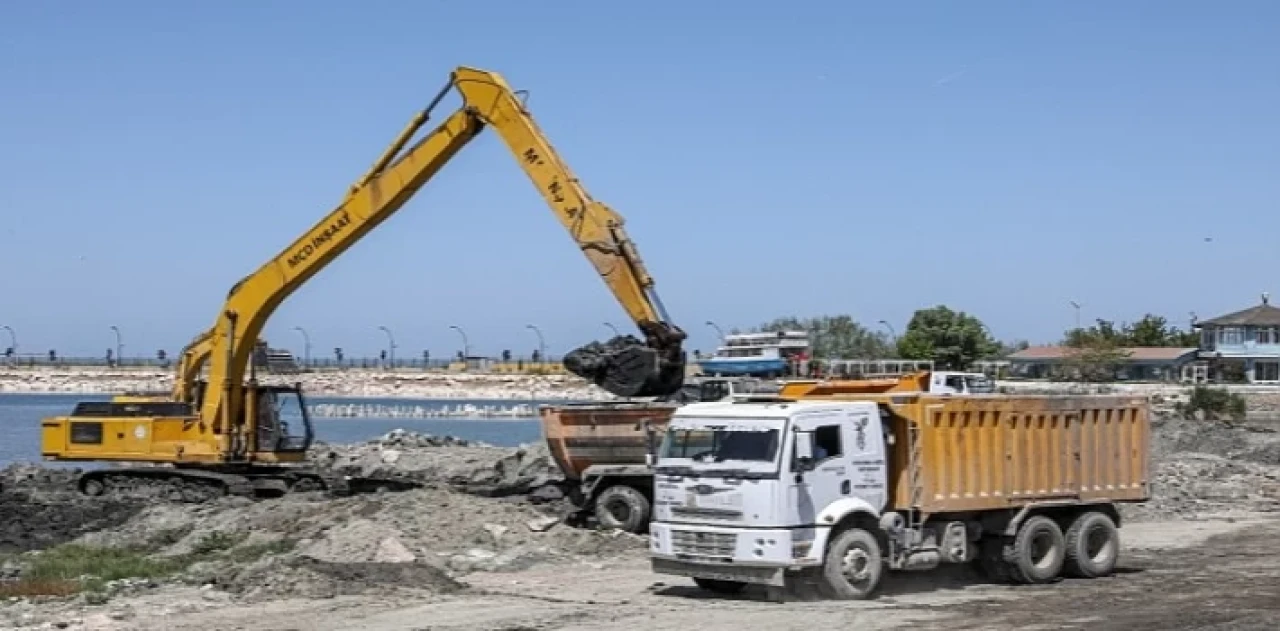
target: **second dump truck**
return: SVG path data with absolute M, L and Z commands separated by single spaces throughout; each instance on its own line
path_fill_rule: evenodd
M 1120 503 L 1146 501 L 1150 496 L 1149 403 L 1139 396 L 942 396 L 924 393 L 845 394 L 801 401 L 777 398 L 689 404 L 673 412 L 654 465 L 654 518 L 650 526 L 652 568 L 659 573 L 691 577 L 704 590 L 733 593 L 753 583 L 778 588 L 812 588 L 830 598 L 859 599 L 872 597 L 887 570 L 924 570 L 946 563 L 973 563 L 997 581 L 1044 584 L 1062 575 L 1089 578 L 1111 574 L 1119 554 Z

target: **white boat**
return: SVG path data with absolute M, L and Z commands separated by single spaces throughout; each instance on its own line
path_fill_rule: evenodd
M 737 334 L 725 336 L 724 345 L 717 348 L 713 356 L 699 360 L 698 364 L 703 374 L 714 376 L 752 376 L 770 378 L 786 375 L 789 365 L 794 361 L 803 361 L 808 359 L 810 348 L 808 331 L 781 331 L 776 332 Z

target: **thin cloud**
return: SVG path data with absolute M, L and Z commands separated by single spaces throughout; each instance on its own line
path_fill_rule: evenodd
M 939 79 L 934 82 L 934 87 L 942 86 L 958 80 L 967 73 L 967 68 L 962 68 L 962 69 Z

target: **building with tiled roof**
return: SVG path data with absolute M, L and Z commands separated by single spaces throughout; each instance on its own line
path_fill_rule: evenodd
M 1196 374 L 1192 369 L 1197 360 L 1199 349 L 1178 347 L 1129 347 L 1117 349 L 1114 378 L 1123 381 L 1196 381 Z M 1007 356 L 1010 377 L 1040 379 L 1059 377 L 1069 377 L 1080 350 L 1064 346 L 1032 346 Z
M 1264 293 L 1260 304 L 1249 308 L 1206 320 L 1196 322 L 1192 325 L 1201 332 L 1200 357 L 1210 362 L 1215 379 L 1232 381 L 1231 375 L 1242 375 L 1244 380 L 1251 383 L 1280 383 L 1280 308 L 1269 304 L 1269 295 Z

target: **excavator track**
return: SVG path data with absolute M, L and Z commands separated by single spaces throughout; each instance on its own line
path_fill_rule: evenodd
M 158 500 L 183 503 L 203 503 L 230 496 L 236 496 L 260 499 L 276 498 L 293 493 L 321 491 L 334 498 L 361 493 L 408 490 L 422 486 L 415 481 L 392 478 L 370 478 L 340 475 L 310 470 L 279 469 L 231 473 L 167 467 L 105 468 L 87 472 L 80 477 L 78 484 L 79 491 L 88 496 L 127 500 Z

